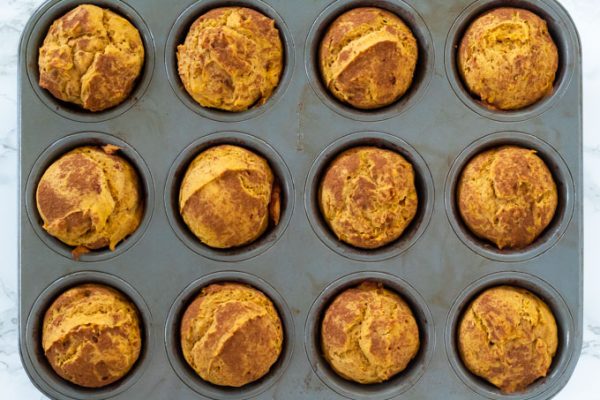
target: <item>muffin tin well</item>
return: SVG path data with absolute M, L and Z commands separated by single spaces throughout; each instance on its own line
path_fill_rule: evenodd
M 38 86 L 37 53 L 51 23 L 84 0 L 49 0 L 34 13 L 21 38 L 19 73 L 20 208 L 19 229 L 19 338 L 23 365 L 35 385 L 48 397 L 59 399 L 246 399 L 414 398 L 547 400 L 563 388 L 574 370 L 582 344 L 583 231 L 582 188 L 581 49 L 574 24 L 557 0 L 315 0 L 310 3 L 286 0 L 91 0 L 93 4 L 107 7 L 130 20 L 140 31 L 146 50 L 145 67 L 129 99 L 114 108 L 95 114 L 58 101 Z M 35 200 L 36 187 L 45 169 L 61 155 L 78 146 L 115 144 L 139 174 L 146 210 L 140 227 L 112 251 L 104 250 L 87 253 L 76 262 L 69 248 L 43 231 Z M 194 20 L 210 9 L 225 6 L 248 6 L 275 20 L 284 48 L 284 67 L 279 85 L 267 103 L 238 114 L 200 107 L 185 91 L 177 73 L 176 51 Z M 227 281 L 244 282 L 264 292 L 276 305 L 284 327 L 284 348 L 278 361 L 264 378 L 236 390 L 203 382 L 184 361 L 179 344 L 179 322 L 184 309 L 206 284 Z M 104 283 L 125 293 L 138 307 L 143 323 L 143 352 L 134 369 L 123 379 L 102 389 L 85 389 L 69 384 L 54 373 L 41 350 L 40 329 L 45 309 L 64 289 L 86 282 Z M 455 48 L 469 23 L 484 11 L 501 5 L 528 8 L 545 19 L 562 58 L 552 95 L 521 111 L 492 111 L 479 104 L 465 89 L 456 70 Z M 456 348 L 456 326 L 465 307 L 481 290 L 501 284 L 511 284 L 531 290 L 552 308 L 559 327 L 559 348 L 548 376 L 516 395 L 506 395 L 466 370 Z M 204 149 L 224 143 L 242 146 L 266 158 L 282 189 L 281 220 L 250 245 L 221 251 L 204 245 L 188 230 L 179 213 L 178 200 L 181 180 L 191 160 Z M 522 250 L 500 250 L 474 236 L 463 223 L 455 203 L 455 186 L 465 164 L 478 152 L 507 143 L 534 149 L 550 168 L 558 188 L 558 207 L 553 221 L 533 244 Z M 331 22 L 348 9 L 365 6 L 382 7 L 396 14 L 410 27 L 419 45 L 419 60 L 411 89 L 389 107 L 368 111 L 355 109 L 338 102 L 322 84 L 318 64 L 319 42 Z M 417 215 L 399 239 L 377 250 L 358 249 L 338 241 L 321 216 L 317 199 L 321 176 L 334 157 L 350 147 L 369 145 L 395 150 L 413 165 L 419 201 Z M 336 375 L 321 354 L 319 332 L 323 312 L 338 293 L 365 280 L 374 280 L 397 292 L 410 306 L 420 327 L 421 349 L 407 369 L 386 382 L 372 385 L 355 384 Z

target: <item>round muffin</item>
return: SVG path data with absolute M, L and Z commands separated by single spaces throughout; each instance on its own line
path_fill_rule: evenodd
M 458 66 L 464 82 L 471 93 L 491 109 L 516 110 L 529 106 L 552 93 L 559 57 L 557 48 L 549 32 L 545 21 L 532 12 L 517 8 L 496 8 L 477 18 L 467 29 L 461 41 L 458 51 Z
M 137 308 L 126 297 L 116 290 L 100 284 L 83 284 L 65 291 L 52 304 L 45 313 L 42 334 L 42 346 L 49 363 L 56 373 L 64 379 L 77 385 L 90 388 L 99 388 L 110 384 L 124 377 L 131 369 L 139 357 L 142 342 L 140 324 Z
M 275 225 L 279 223 L 280 203 L 280 189 L 274 178 L 271 168 L 265 159 L 242 147 L 230 145 L 218 145 L 202 152 L 192 161 L 182 181 L 179 198 L 180 213 L 184 221 L 197 238 L 208 246 L 222 249 L 240 246 L 251 243 L 264 233 L 270 221 Z
M 320 183 L 319 202 L 322 215 L 336 236 L 342 241 L 359 248 L 372 249 L 380 247 L 397 239 L 414 218 L 418 207 L 418 198 L 414 182 L 415 178 L 412 165 L 396 152 L 378 148 L 365 146 L 350 149 L 337 156 L 327 169 Z
M 542 233 L 552 220 L 556 209 L 558 200 L 557 189 L 551 173 L 542 159 L 536 155 L 536 151 L 515 146 L 503 146 L 482 152 L 471 159 L 463 170 L 458 183 L 457 196 L 459 210 L 463 220 L 470 230 L 477 236 L 495 243 L 499 249 L 509 248 L 520 249 L 529 245 Z
M 95 250 L 108 246 L 113 251 L 117 244 L 137 229 L 143 216 L 143 201 L 141 197 L 139 181 L 135 169 L 124 159 L 116 154 L 118 147 L 110 145 L 102 147 L 86 146 L 77 148 L 65 154 L 47 168 L 38 184 L 36 195 L 37 208 L 43 221 L 43 228 L 51 235 L 70 246 L 77 246 L 76 251 Z
M 319 55 L 322 78 L 327 88 L 337 99 L 359 109 L 375 109 L 391 104 L 404 95 L 411 85 L 418 58 L 417 42 L 410 29 L 397 15 L 382 9 L 371 7 L 359 7 L 351 10 L 341 15 L 331 24 L 321 42 Z
M 144 61 L 144 47 L 139 32 L 129 21 L 109 10 L 90 4 L 82 4 L 53 22 L 39 51 L 38 65 L 39 69 L 39 85 L 48 90 L 57 99 L 76 104 L 87 110 L 95 112 L 104 110 L 118 105 L 128 97 L 141 71 Z
M 183 44 L 178 46 L 177 54 L 179 75 L 186 90 L 193 99 L 202 106 L 228 111 L 237 112 L 265 103 L 279 83 L 283 67 L 283 55 L 281 38 L 273 20 L 252 9 L 241 7 L 224 7 L 211 10 L 199 17 L 192 25 Z
M 472 373 L 485 379 L 505 392 L 510 393 L 523 390 L 537 379 L 546 376 L 558 347 L 558 337 L 556 321 L 549 307 L 539 298 L 525 289 L 508 286 L 499 286 L 484 291 L 469 305 L 463 316 L 458 329 L 458 344 L 460 355 L 465 365 Z
M 420 345 L 418 326 L 408 305 L 395 293 L 374 282 L 367 281 L 354 288 L 348 289 L 338 295 L 327 309 L 322 322 L 321 341 L 324 357 L 337 374 L 346 379 L 363 384 L 369 384 L 383 382 L 405 369 L 418 352 Z
M 203 289 L 186 310 L 182 318 L 180 331 L 182 351 L 185 359 L 201 378 L 211 383 L 223 386 L 240 387 L 261 378 L 268 373 L 271 367 L 277 360 L 282 350 L 283 340 L 283 333 L 281 320 L 271 300 L 258 290 L 243 284 L 226 282 L 209 285 Z

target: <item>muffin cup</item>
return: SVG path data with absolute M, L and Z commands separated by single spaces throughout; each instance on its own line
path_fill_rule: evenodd
M 258 116 L 274 105 L 283 95 L 291 79 L 295 61 L 295 52 L 292 37 L 282 17 L 269 5 L 260 0 L 237 0 L 233 1 L 215 0 L 209 0 L 193 3 L 181 13 L 171 28 L 166 41 L 165 50 L 165 63 L 167 78 L 175 94 L 184 105 L 201 116 L 220 122 L 238 122 L 248 120 Z M 276 27 L 279 31 L 283 49 L 283 68 L 279 83 L 271 95 L 264 104 L 252 107 L 247 110 L 239 112 L 232 112 L 204 107 L 197 103 L 186 90 L 179 76 L 177 60 L 177 46 L 183 43 L 193 22 L 202 15 L 212 9 L 221 7 L 247 7 L 255 10 L 274 20 Z
M 389 134 L 377 132 L 357 132 L 345 136 L 332 143 L 324 149 L 314 162 L 309 172 L 305 185 L 304 205 L 308 219 L 313 230 L 320 240 L 329 248 L 344 257 L 359 261 L 381 261 L 396 256 L 409 249 L 419 238 L 428 226 L 433 211 L 434 197 L 434 188 L 431 174 L 425 161 L 415 149 L 403 140 Z M 344 151 L 359 146 L 374 146 L 391 150 L 397 152 L 412 164 L 415 174 L 415 182 L 418 198 L 418 206 L 416 215 L 399 238 L 388 244 L 376 249 L 361 249 L 345 243 L 337 238 L 323 217 L 319 205 L 318 196 L 321 179 L 326 170 L 335 157 Z
M 120 278 L 110 274 L 93 271 L 83 271 L 64 276 L 51 283 L 37 298 L 28 314 L 25 331 L 24 345 L 27 355 L 36 375 L 48 387 L 44 388 L 47 393 L 54 391 L 69 398 L 79 399 L 83 398 L 92 400 L 109 398 L 124 392 L 132 387 L 143 374 L 151 358 L 152 338 L 149 333 L 149 328 L 152 318 L 149 308 L 139 293 L 131 286 Z M 87 283 L 103 284 L 118 290 L 133 302 L 137 309 L 140 317 L 140 325 L 142 336 L 142 348 L 138 359 L 130 371 L 120 380 L 101 388 L 87 388 L 76 385 L 65 380 L 56 374 L 45 356 L 41 343 L 43 319 L 46 311 L 57 297 L 70 288 Z
M 25 31 L 24 35 L 30 35 L 27 39 L 23 41 L 26 47 L 25 52 L 26 56 L 27 74 L 30 84 L 40 100 L 50 109 L 62 117 L 79 122 L 100 122 L 115 118 L 129 110 L 144 94 L 149 85 L 153 75 L 155 54 L 153 37 L 145 21 L 132 7 L 120 0 L 113 1 L 103 0 L 84 1 L 80 0 L 52 0 L 40 7 L 31 18 L 34 22 L 30 31 Z M 38 52 L 45 38 L 52 23 L 74 8 L 82 4 L 90 4 L 109 9 L 130 21 L 139 32 L 145 49 L 144 65 L 129 96 L 121 103 L 104 111 L 92 112 L 70 103 L 57 99 L 48 91 L 39 86 Z
M 208 398 L 222 400 L 246 399 L 254 397 L 265 391 L 274 384 L 282 376 L 292 357 L 294 338 L 294 327 L 292 315 L 284 299 L 275 288 L 259 277 L 247 273 L 235 271 L 220 271 L 203 276 L 196 280 L 184 289 L 175 300 L 168 313 L 165 329 L 165 345 L 169 361 L 177 376 L 191 389 L 199 394 Z M 187 308 L 199 293 L 201 289 L 212 283 L 237 282 L 246 284 L 262 292 L 270 299 L 277 310 L 282 324 L 284 337 L 282 350 L 277 361 L 271 368 L 267 374 L 258 380 L 237 388 L 215 385 L 203 380 L 188 364 L 184 357 L 181 349 L 180 332 L 181 319 Z
M 486 118 L 502 122 L 515 122 L 524 121 L 540 115 L 556 104 L 568 89 L 575 69 L 580 67 L 580 63 L 576 61 L 581 57 L 581 51 L 575 27 L 569 16 L 562 6 L 554 0 L 477 0 L 464 9 L 456 19 L 451 28 L 446 39 L 445 50 L 445 67 L 448 80 L 452 88 L 461 101 L 475 112 Z M 499 7 L 512 7 L 526 9 L 533 12 L 547 22 L 549 32 L 557 47 L 559 55 L 559 63 L 554 85 L 554 90 L 550 95 L 529 106 L 522 109 L 512 111 L 496 110 L 491 109 L 470 94 L 463 82 L 458 69 L 457 60 L 457 50 L 464 34 L 471 23 L 479 16 L 487 11 Z
M 38 237 L 50 248 L 57 253 L 67 258 L 73 259 L 73 246 L 69 246 L 51 235 L 43 229 L 43 222 L 37 208 L 36 197 L 37 186 L 46 169 L 55 161 L 69 151 L 82 146 L 102 146 L 108 144 L 117 146 L 121 149 L 117 154 L 132 164 L 138 175 L 140 183 L 141 197 L 144 204 L 144 214 L 139 226 L 133 233 L 117 245 L 114 251 L 105 248 L 91 251 L 80 256 L 78 261 L 87 262 L 104 261 L 120 255 L 135 245 L 144 234 L 149 224 L 154 208 L 154 183 L 149 169 L 141 156 L 128 144 L 122 140 L 109 134 L 97 132 L 81 132 L 69 135 L 57 141 L 47 148 L 38 158 L 32 168 L 27 181 L 24 195 L 27 213 L 30 222 Z
M 554 246 L 566 231 L 573 214 L 575 198 L 575 189 L 571 173 L 565 162 L 557 151 L 547 143 L 532 135 L 518 132 L 500 132 L 487 135 L 472 143 L 460 153 L 452 165 L 446 180 L 445 197 L 445 206 L 448 219 L 454 231 L 462 242 L 475 252 L 491 260 L 507 262 L 525 261 L 538 256 Z M 474 156 L 486 150 L 503 145 L 514 145 L 536 150 L 538 155 L 545 163 L 551 172 L 557 187 L 558 203 L 553 219 L 547 227 L 533 243 L 522 249 L 498 249 L 494 244 L 478 237 L 465 225 L 458 208 L 456 197 L 456 189 L 463 169 Z
M 289 170 L 282 157 L 267 143 L 251 135 L 238 132 L 220 132 L 205 136 L 188 145 L 179 155 L 171 166 L 166 182 L 164 193 L 165 208 L 170 225 L 179 239 L 191 250 L 207 258 L 218 261 L 233 262 L 245 260 L 259 255 L 275 244 L 284 233 L 290 221 L 293 211 L 295 198 L 293 181 Z M 227 144 L 240 146 L 252 151 L 266 159 L 281 187 L 281 215 L 279 223 L 275 226 L 271 223 L 265 232 L 253 242 L 243 246 L 227 249 L 217 249 L 204 244 L 192 233 L 183 220 L 179 210 L 179 193 L 182 180 L 190 163 L 198 154 L 207 149 L 221 144 Z
M 426 91 L 434 71 L 434 49 L 431 35 L 423 19 L 416 10 L 407 3 L 401 0 L 352 0 L 343 2 L 334 2 L 322 11 L 313 24 L 306 40 L 304 52 L 305 68 L 309 82 L 315 93 L 325 105 L 335 112 L 345 117 L 359 121 L 380 121 L 394 117 L 406 111 L 420 101 Z M 391 12 L 401 18 L 406 25 L 410 28 L 417 41 L 418 47 L 418 59 L 412 83 L 406 93 L 395 102 L 387 106 L 372 110 L 361 110 L 344 103 L 333 96 L 324 84 L 321 75 L 319 63 L 319 50 L 321 41 L 330 25 L 338 16 L 350 10 L 359 7 L 377 7 Z
M 356 399 L 386 400 L 400 395 L 410 389 L 418 381 L 425 371 L 433 355 L 435 347 L 435 330 L 433 317 L 425 301 L 414 287 L 405 281 L 391 274 L 380 272 L 359 272 L 344 276 L 329 284 L 320 294 L 310 308 L 305 325 L 305 336 L 304 340 L 306 353 L 313 371 L 330 389 L 347 398 Z M 325 312 L 333 300 L 345 290 L 356 286 L 365 281 L 373 281 L 381 283 L 387 288 L 397 293 L 408 304 L 412 311 L 419 328 L 420 342 L 420 347 L 416 356 L 408 365 L 405 370 L 395 375 L 385 382 L 374 384 L 360 384 L 343 378 L 334 371 L 324 357 L 321 347 L 321 322 Z
M 454 302 L 448 315 L 444 337 L 448 360 L 456 374 L 464 384 L 476 393 L 486 398 L 493 399 L 548 399 L 562 389 L 569 377 L 566 373 L 574 353 L 576 336 L 572 314 L 560 293 L 548 283 L 540 278 L 532 275 L 520 272 L 501 272 L 485 276 L 466 287 Z M 528 290 L 537 296 L 549 306 L 556 320 L 558 331 L 559 344 L 547 376 L 539 379 L 530 385 L 526 390 L 511 394 L 506 394 L 485 380 L 471 373 L 464 365 L 458 351 L 458 326 L 464 312 L 471 302 L 484 290 L 501 285 L 506 285 L 518 287 Z

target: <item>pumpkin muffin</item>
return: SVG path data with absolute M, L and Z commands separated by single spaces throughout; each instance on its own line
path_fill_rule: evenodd
M 397 15 L 382 9 L 371 7 L 359 7 L 351 10 L 341 15 L 331 24 L 321 42 L 319 56 L 322 78 L 326 87 L 337 99 L 359 109 L 375 109 L 391 104 L 404 95 L 411 85 L 418 58 L 418 49 L 417 42 L 410 29 Z
M 537 151 L 515 146 L 504 146 L 485 151 L 475 156 L 464 168 L 458 183 L 457 199 L 459 210 L 463 220 L 470 230 L 477 236 L 495 243 L 499 249 L 509 248 L 518 249 L 528 246 L 542 233 L 552 220 L 556 209 L 558 200 L 557 189 L 551 173 L 542 159 L 536 155 Z
M 83 284 L 65 291 L 52 304 L 45 313 L 42 332 L 42 347 L 51 366 L 57 374 L 66 380 L 80 386 L 91 388 L 103 387 L 119 380 L 129 372 L 139 357 L 142 342 L 140 324 L 137 309 L 123 294 L 109 287 L 98 284 Z
M 77 247 L 73 254 L 107 247 L 113 251 L 116 245 L 137 229 L 143 216 L 143 202 L 137 173 L 129 163 L 116 153 L 119 147 L 108 145 L 103 147 L 85 146 L 70 151 L 51 164 L 43 174 L 38 184 L 36 195 L 37 208 L 43 221 L 43 228 L 51 235 L 68 245 Z
M 241 7 L 224 7 L 211 10 L 199 17 L 191 26 L 183 44 L 178 46 L 177 54 L 179 75 L 186 90 L 193 99 L 202 106 L 235 112 L 243 111 L 266 102 L 278 85 L 283 67 L 283 48 L 279 32 L 273 20 L 252 9 Z
M 547 375 L 558 346 L 558 337 L 556 321 L 549 307 L 539 298 L 527 290 L 509 286 L 500 286 L 483 291 L 468 307 L 463 316 L 458 329 L 458 344 L 460 355 L 466 367 L 474 374 L 488 381 L 507 393 L 511 393 L 524 390 L 537 379 Z
M 281 320 L 270 299 L 261 292 L 244 284 L 227 282 L 210 285 L 204 288 L 186 310 L 181 321 L 181 344 L 184 357 L 187 362 L 201 378 L 211 383 L 223 386 L 240 387 L 257 380 L 266 375 L 281 353 L 283 342 L 283 332 Z
M 494 9 L 477 18 L 467 29 L 461 41 L 458 51 L 458 66 L 464 82 L 471 93 L 490 108 L 504 110 L 517 110 L 528 106 L 551 94 L 558 66 L 559 57 L 557 48 L 548 30 L 546 22 L 534 13 L 524 9 L 503 7 Z
M 113 107 L 123 102 L 129 95 L 142 69 L 144 62 L 144 47 L 139 32 L 129 21 L 109 10 L 90 4 L 84 4 L 75 8 L 60 18 L 53 22 L 39 51 L 39 86 L 48 90 L 57 99 L 78 105 L 87 110 L 95 112 Z
M 192 161 L 182 181 L 179 198 L 180 213 L 184 221 L 197 238 L 208 246 L 222 249 L 240 246 L 251 243 L 264 233 L 270 221 L 275 225 L 279 223 L 280 207 L 280 189 L 266 160 L 260 156 L 242 147 L 230 145 L 218 145 L 202 152 Z
M 367 281 L 354 288 L 348 289 L 338 295 L 326 311 L 322 322 L 321 341 L 324 357 L 337 374 L 346 379 L 363 384 L 369 384 L 383 382 L 405 369 L 418 352 L 420 345 L 418 326 L 408 305 L 395 293 L 384 288 L 381 284 Z
M 322 215 L 336 236 L 342 241 L 359 248 L 372 249 L 380 247 L 397 239 L 414 218 L 418 207 L 418 199 L 414 181 L 414 173 L 412 165 L 396 152 L 379 148 L 363 146 L 350 149 L 337 156 L 327 169 L 320 183 L 319 200 Z

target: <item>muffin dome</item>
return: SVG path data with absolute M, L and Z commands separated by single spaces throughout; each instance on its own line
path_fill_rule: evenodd
M 527 10 L 515 8 L 496 8 L 477 18 L 469 27 L 462 38 L 457 54 L 459 71 L 469 91 L 489 107 L 502 110 L 514 110 L 526 107 L 538 101 L 552 92 L 559 59 L 558 50 L 550 35 L 545 21 L 535 14 Z
M 328 29 L 320 44 L 320 67 L 323 80 L 329 91 L 339 100 L 359 109 L 375 109 L 391 104 L 402 96 L 411 85 L 418 58 L 417 42 L 411 31 L 401 19 L 394 14 L 379 8 L 369 7 L 361 7 L 350 10 L 338 17 Z
M 44 223 L 43 228 L 51 235 L 68 245 L 91 250 L 107 247 L 114 251 L 116 245 L 138 228 L 143 214 L 143 206 L 137 173 L 129 163 L 114 152 L 119 149 L 111 144 L 103 147 L 83 146 L 68 152 L 49 166 L 39 181 L 36 194 L 37 208 Z
M 323 217 L 339 239 L 356 247 L 370 249 L 378 248 L 393 241 L 399 237 L 415 216 L 418 206 L 418 200 L 414 180 L 413 166 L 396 152 L 374 147 L 356 147 L 342 153 L 329 165 L 320 183 L 319 202 Z
M 178 46 L 177 58 L 179 75 L 187 91 L 193 99 L 202 106 L 235 112 L 243 111 L 253 106 L 265 103 L 278 85 L 283 67 L 282 45 L 278 30 L 273 20 L 254 10 L 243 7 L 224 7 L 211 10 L 198 18 L 192 25 L 183 44 Z
M 42 333 L 42 346 L 49 363 L 57 374 L 66 380 L 80 386 L 94 388 L 105 386 L 119 380 L 128 373 L 139 357 L 142 339 L 137 309 L 128 299 L 119 292 L 106 286 L 97 284 L 84 284 L 68 290 L 63 293 L 54 301 L 45 314 Z
M 418 352 L 420 345 L 418 326 L 408 305 L 396 294 L 386 289 L 380 284 L 372 282 L 364 282 L 357 287 L 346 290 L 336 297 L 326 311 L 322 322 L 321 341 L 324 356 L 336 373 L 346 379 L 365 384 L 382 382 L 405 369 Z
M 525 289 L 507 286 L 501 286 L 484 291 L 469 305 L 463 316 L 458 329 L 458 343 L 460 355 L 466 367 L 473 373 L 485 379 L 507 393 L 523 390 L 537 379 L 546 376 L 558 347 L 558 337 L 556 321 L 549 307 L 539 298 Z
M 270 166 L 265 159 L 244 148 L 231 145 L 218 145 L 202 152 L 192 161 L 182 181 L 179 198 L 180 213 L 191 231 L 206 245 L 216 248 L 228 248 L 245 245 L 254 241 L 268 228 L 270 218 L 275 225 L 279 222 L 280 190 L 274 179 Z
M 222 283 L 210 285 L 202 289 L 201 293 L 186 309 L 181 322 L 181 344 L 184 358 L 202 379 L 214 384 L 224 386 L 241 387 L 266 375 L 281 353 L 283 342 L 283 331 L 279 316 L 271 301 L 261 292 L 251 287 L 237 283 Z
M 101 111 L 118 105 L 128 97 L 141 71 L 144 61 L 144 48 L 139 32 L 129 21 L 109 10 L 90 4 L 84 4 L 75 8 L 54 22 L 51 26 L 39 51 L 39 86 L 50 91 L 53 96 L 63 101 L 73 103 L 93 112 Z
M 463 170 L 458 183 L 457 201 L 460 212 L 464 222 L 475 235 L 495 243 L 499 249 L 508 248 L 518 249 L 528 246 L 540 235 L 552 220 L 557 206 L 558 199 L 556 185 L 548 168 L 535 151 L 515 146 L 504 146 L 482 152 L 469 161 Z

